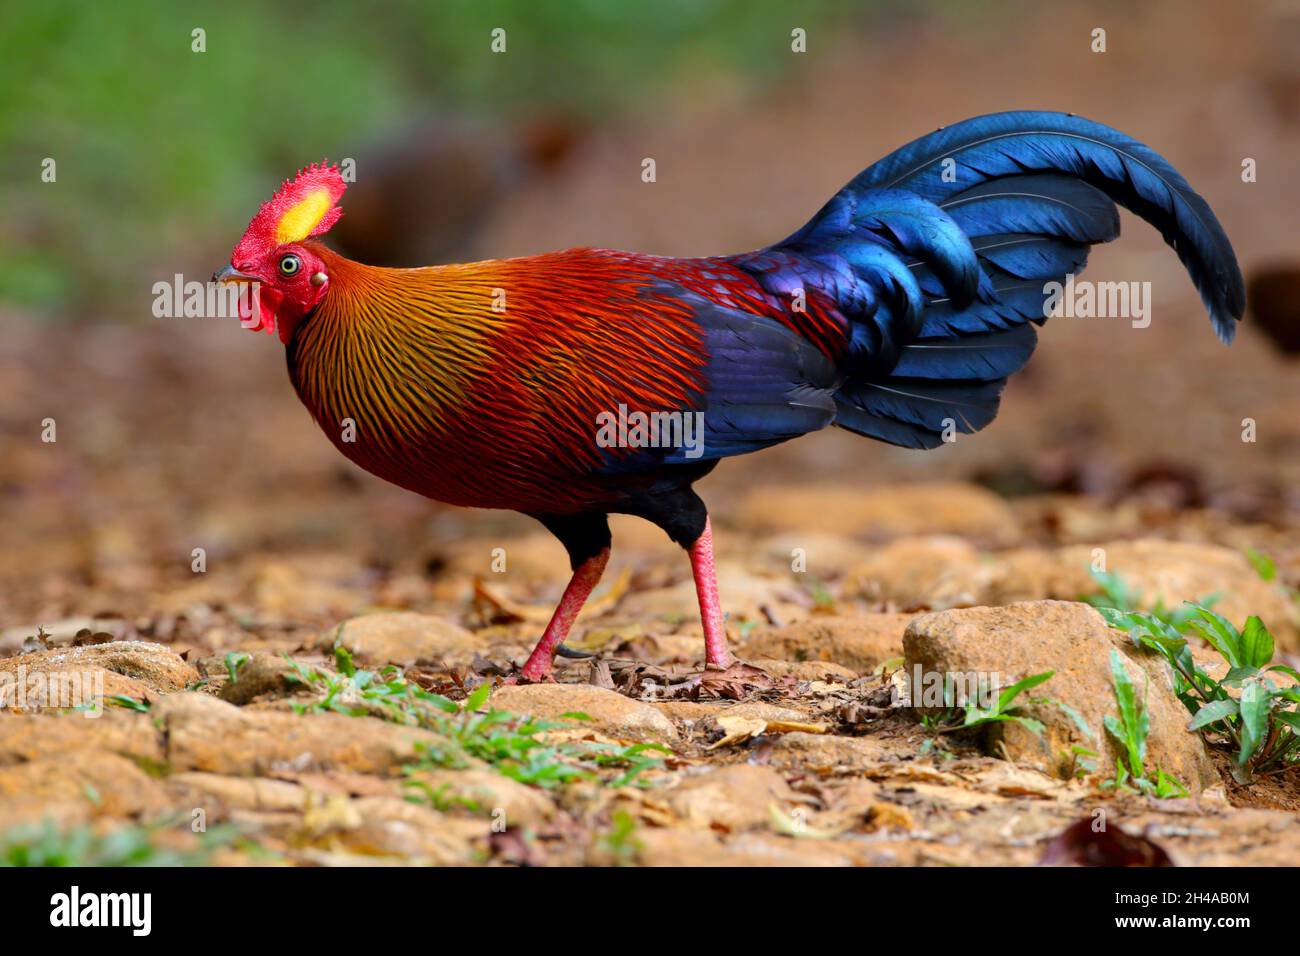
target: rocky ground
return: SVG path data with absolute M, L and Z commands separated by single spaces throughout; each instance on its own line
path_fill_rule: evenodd
M 150 320 L 146 280 L 133 310 L 88 298 L 81 322 L 11 315 L 0 341 L 0 690 L 33 673 L 72 694 L 79 679 L 112 700 L 99 717 L 31 699 L 0 708 L 0 858 L 280 863 L 990 864 L 1089 861 L 1241 865 L 1300 863 L 1300 787 L 1295 770 L 1238 783 L 1223 745 L 1191 734 L 1162 660 L 1138 652 L 1078 598 L 1099 589 L 1090 569 L 1104 565 L 1150 606 L 1209 598 L 1235 625 L 1259 614 L 1291 665 L 1300 651 L 1295 587 L 1300 586 L 1300 377 L 1248 320 L 1230 351 L 1214 340 L 1192 287 L 1155 232 L 1126 217 L 1124 238 L 1092 255 L 1089 278 L 1153 281 L 1157 308 L 1151 325 L 1053 319 L 1030 366 L 1010 382 L 996 423 L 935 453 L 904 452 L 831 430 L 722 467 L 700 485 L 717 529 L 720 584 L 738 668 L 701 674 L 702 642 L 686 559 L 654 527 L 620 519 L 609 576 L 573 634 L 595 659 L 559 662 L 555 685 L 505 684 L 542 629 L 568 573 L 562 548 L 525 518 L 441 508 L 359 473 L 319 434 L 287 384 L 279 345 L 211 320 Z M 1043 4 L 1008 22 L 903 22 L 853 38 L 759 92 L 713 82 L 640 121 L 600 131 L 569 167 L 504 204 L 480 240 L 500 256 L 587 243 L 685 256 L 756 247 L 790 232 L 863 165 L 941 122 L 1018 106 L 1073 110 L 1127 130 L 1166 153 L 1219 212 L 1248 275 L 1264 263 L 1293 261 L 1297 179 L 1285 176 L 1300 140 L 1293 65 L 1273 20 L 1221 4 L 1173 2 L 1107 15 L 1111 52 L 1091 53 L 1092 12 Z M 1008 721 L 959 732 L 906 696 L 917 669 L 996 674 L 1004 684 L 1052 670 L 1021 714 L 1043 722 L 1041 736 Z M 1148 797 L 1108 786 L 1117 751 L 1103 721 L 1117 713 L 1111 650 L 1140 691 L 1150 723 L 1146 760 L 1185 784 L 1187 798 Z M 156 249 L 155 275 L 209 274 L 233 239 L 210 224 L 186 224 L 176 245 Z M 645 155 L 660 165 L 653 189 L 638 176 Z M 1259 160 L 1259 182 L 1241 181 L 1242 156 Z M 1249 555 L 1268 554 L 1276 570 L 1266 581 Z
M 558 683 L 517 687 L 508 680 L 547 617 L 562 561 L 545 534 L 461 538 L 420 573 L 362 573 L 345 562 L 291 556 L 209 571 L 157 599 L 153 615 L 75 619 L 4 631 L 0 674 L 74 674 L 115 699 L 101 716 L 37 706 L 0 714 L 0 822 L 98 833 L 126 829 L 161 852 L 200 853 L 215 863 L 865 864 L 1032 864 L 1045 857 L 1161 855 L 1183 864 L 1281 864 L 1300 860 L 1300 782 L 1293 770 L 1243 787 L 1232 781 L 1225 754 L 1189 731 L 1163 660 L 1139 652 L 1077 597 L 1097 588 L 1088 570 L 1097 553 L 1150 603 L 1221 596 L 1216 608 L 1236 622 L 1260 614 L 1287 655 L 1300 651 L 1300 620 L 1289 588 L 1300 580 L 1300 554 L 1280 529 L 1241 526 L 1193 512 L 1179 521 L 1185 541 L 1133 535 L 1150 516 L 1094 509 L 1081 499 L 1055 497 L 1010 503 L 974 485 L 949 483 L 822 491 L 806 503 L 833 501 L 835 531 L 765 531 L 763 516 L 800 506 L 794 490 L 752 492 L 722 534 L 719 574 L 739 663 L 727 672 L 702 672 L 701 642 L 685 560 L 631 520 L 615 530 L 625 556 L 579 625 L 572 644 L 598 656 L 559 664 Z M 1019 729 L 932 734 L 905 696 L 914 670 L 995 673 L 1004 683 L 1054 670 L 1026 712 L 1046 722 L 1042 736 Z M 1159 799 L 1104 787 L 1118 751 L 1100 727 L 1115 707 L 1109 650 L 1119 648 L 1143 691 L 1151 723 L 1147 759 L 1188 786 L 1188 798 Z M 1126 538 L 1079 546 L 1033 534 L 1049 512 L 1057 529 L 1130 522 Z M 1052 840 L 1098 811 L 1132 843 L 1100 845 L 1090 826 Z M 541 730 L 509 720 L 472 732 L 465 700 L 471 708 L 542 719 Z M 1245 539 L 1278 559 L 1278 577 L 1265 582 L 1240 550 Z M 364 670 L 400 667 L 406 683 L 366 693 Z M 1071 745 L 1101 752 L 1097 773 L 1080 770 Z M 346 648 L 362 675 L 339 676 L 337 647 Z M 442 713 L 426 694 L 461 702 L 461 713 Z M 1096 733 L 1089 739 L 1059 704 L 1074 710 Z

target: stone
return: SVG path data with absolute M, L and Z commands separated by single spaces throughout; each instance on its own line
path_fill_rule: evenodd
M 198 795 L 214 799 L 229 809 L 269 812 L 302 811 L 307 799 L 307 790 L 298 784 L 275 779 L 233 776 L 203 772 L 181 772 L 169 776 L 168 781 Z
M 338 642 L 347 648 L 358 662 L 371 666 L 391 664 L 408 667 L 422 661 L 439 662 L 451 660 L 469 660 L 481 647 L 479 641 L 472 632 L 440 617 L 412 612 L 387 612 L 362 615 L 349 619 L 322 637 L 322 649 L 329 653 Z
M 924 675 L 984 675 L 1004 687 L 1034 674 L 1053 670 L 1054 677 L 1031 691 L 1034 697 L 1046 697 L 1072 707 L 1089 725 L 1090 739 L 1061 708 L 1051 703 L 1025 705 L 1024 713 L 1046 724 L 1042 739 L 1014 722 L 993 723 L 986 733 L 990 751 L 1045 773 L 1064 777 L 1069 771 L 1071 745 L 1085 746 L 1100 753 L 1099 773 L 1112 775 L 1119 750 L 1104 729 L 1103 716 L 1117 712 L 1110 668 L 1110 650 L 1118 649 L 1151 719 L 1145 768 L 1152 778 L 1158 768 L 1174 776 L 1194 793 L 1221 781 L 1199 735 L 1186 731 L 1188 713 L 1174 694 L 1168 667 L 1162 658 L 1134 650 L 1125 636 L 1110 629 L 1095 610 L 1084 604 L 1059 601 L 1034 601 L 1007 606 L 948 610 L 919 616 L 908 626 L 904 639 L 905 673 L 910 682 L 918 666 Z
M 162 736 L 147 714 L 113 708 L 109 708 L 96 718 L 89 712 L 19 716 L 0 716 L 0 767 L 86 750 L 98 750 L 126 756 L 140 764 L 162 766 L 165 760 Z
M 770 658 L 789 661 L 820 661 L 841 665 L 858 675 L 873 671 L 886 661 L 902 656 L 902 633 L 913 615 L 872 613 L 852 616 L 815 616 L 780 628 L 755 630 L 736 650 L 740 656 L 750 658 Z
M 203 694 L 181 694 L 162 698 L 149 715 L 162 723 L 167 741 L 167 760 L 175 770 L 194 770 L 237 775 L 264 774 L 280 770 L 297 771 L 338 768 L 378 774 L 396 774 L 403 764 L 415 761 L 419 754 L 418 745 L 438 745 L 443 739 L 428 730 L 395 724 L 372 717 L 353 717 L 335 713 L 298 713 L 256 708 L 243 708 Z
M 733 831 L 768 825 L 772 818 L 772 806 L 795 800 L 796 796 L 779 773 L 769 767 L 746 764 L 737 764 L 707 771 L 686 778 L 664 797 L 685 826 Z
M 592 719 L 574 723 L 619 739 L 647 742 L 674 742 L 678 737 L 672 722 L 667 716 L 649 705 L 592 685 L 548 683 L 499 687 L 493 693 L 489 703 L 492 707 L 513 713 L 557 721 L 566 713 L 584 713 Z
M 142 641 L 115 641 L 105 644 L 60 648 L 0 659 L 0 674 L 18 674 L 21 668 L 28 676 L 37 671 L 49 673 L 95 672 L 101 671 L 127 679 L 106 678 L 105 694 L 124 693 L 137 697 L 145 688 L 159 693 L 175 692 L 195 684 L 201 679 L 199 673 L 171 649 L 159 644 Z
M 544 791 L 516 781 L 488 768 L 430 770 L 415 772 L 409 779 L 420 786 L 408 788 L 408 794 L 426 796 L 437 808 L 447 812 L 466 811 L 485 816 L 503 813 L 505 826 L 539 827 L 555 815 L 555 804 Z
M 796 839 L 768 834 L 757 831 L 729 837 L 707 830 L 656 829 L 638 831 L 636 861 L 642 866 L 683 868 L 688 867 L 761 867 L 850 866 L 861 862 L 857 848 L 845 843 L 810 839 Z
M 262 654 L 254 654 L 237 667 L 235 680 L 226 679 L 222 685 L 218 695 L 222 700 L 242 706 L 260 698 L 272 698 L 288 696 L 304 691 L 303 685 L 290 679 L 296 673 L 292 662 L 280 657 Z
M 1240 627 L 1249 615 L 1258 615 L 1270 629 L 1281 649 L 1300 652 L 1300 608 L 1277 583 L 1262 580 L 1244 555 L 1231 549 L 1210 545 L 1152 539 L 1066 547 L 1053 551 L 1025 549 L 1004 553 L 982 596 L 982 603 L 1001 604 L 1046 598 L 1078 600 L 1081 596 L 1100 592 L 1090 572 L 1098 548 L 1104 553 L 1106 570 L 1118 574 L 1130 588 L 1140 591 L 1143 606 L 1149 608 L 1159 599 L 1168 607 L 1218 594 L 1221 599 L 1212 608 Z
M 72 822 L 97 817 L 150 816 L 162 813 L 168 806 L 167 796 L 161 785 L 131 760 L 114 753 L 90 750 L 77 750 L 0 769 L 0 803 L 4 808 L 0 826 L 38 822 L 46 816 Z

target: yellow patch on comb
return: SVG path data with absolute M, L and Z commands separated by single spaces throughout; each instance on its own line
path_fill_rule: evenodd
M 322 188 L 313 191 L 304 198 L 289 208 L 281 217 L 276 228 L 276 244 L 296 243 L 308 237 L 334 205 L 328 190 Z

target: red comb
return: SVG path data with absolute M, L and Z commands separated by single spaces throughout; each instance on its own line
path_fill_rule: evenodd
M 301 169 L 294 179 L 285 182 L 269 201 L 262 205 L 234 250 L 232 262 L 241 263 L 258 261 L 280 245 L 326 234 L 343 212 L 337 205 L 347 186 L 336 166 L 323 162 Z

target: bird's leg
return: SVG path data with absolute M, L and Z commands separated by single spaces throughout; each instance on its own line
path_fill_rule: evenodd
M 689 548 L 689 552 L 705 637 L 706 667 L 712 665 L 725 669 L 731 665 L 716 578 L 710 522 L 706 518 L 703 532 Z
M 600 580 L 610 556 L 610 549 L 606 547 L 577 566 L 541 638 L 520 671 L 521 677 L 531 681 L 542 680 L 549 676 L 557 649 L 565 639 L 583 605 Z

